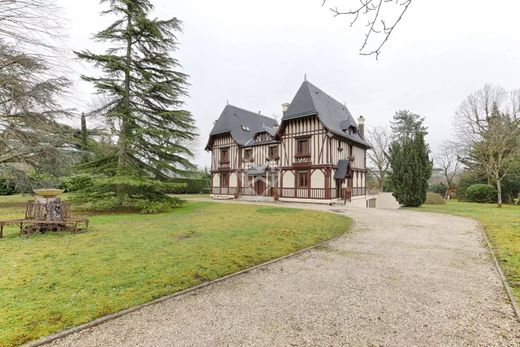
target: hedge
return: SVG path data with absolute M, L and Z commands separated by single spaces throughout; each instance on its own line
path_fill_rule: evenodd
M 174 183 L 182 183 L 185 185 L 182 187 L 177 189 L 169 193 L 184 194 L 192 194 L 209 193 L 210 179 L 199 179 L 179 178 L 175 178 L 171 180 Z

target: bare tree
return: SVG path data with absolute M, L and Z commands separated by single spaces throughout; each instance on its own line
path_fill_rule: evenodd
M 459 157 L 459 145 L 453 141 L 447 140 L 442 143 L 436 156 L 435 157 L 436 165 L 441 169 L 447 184 L 447 190 L 444 198 L 449 198 L 450 191 L 453 187 L 453 182 L 460 170 L 461 164 Z
M 23 162 L 38 168 L 62 166 L 63 162 L 60 158 L 62 148 L 69 146 L 70 132 L 56 120 L 69 115 L 69 111 L 62 108 L 58 99 L 63 96 L 70 84 L 69 80 L 59 75 L 57 66 L 62 66 L 61 61 L 56 57 L 60 51 L 54 44 L 60 36 L 60 12 L 54 0 L 0 0 L 0 165 Z
M 363 18 L 367 18 L 366 25 L 367 29 L 363 43 L 360 49 L 360 55 L 375 55 L 376 59 L 379 57 L 383 47 L 389 39 L 394 30 L 401 20 L 411 4 L 413 0 L 359 0 L 360 5 L 344 9 L 340 9 L 336 6 L 330 8 L 335 17 L 342 16 L 346 16 L 351 19 L 350 26 L 352 26 Z M 326 6 L 327 0 L 323 0 L 322 6 Z M 371 44 L 373 40 L 376 44 Z
M 377 179 L 380 191 L 383 191 L 384 183 L 387 176 L 390 164 L 388 159 L 387 154 L 392 138 L 391 134 L 388 128 L 384 127 L 373 127 L 368 129 L 367 130 L 367 139 L 372 147 L 367 153 L 370 164 L 369 170 Z
M 502 87 L 486 84 L 483 88 L 469 95 L 461 104 L 456 111 L 455 125 L 458 138 L 468 146 L 481 139 L 482 133 L 488 129 L 488 123 L 494 104 L 500 110 L 508 107 L 508 93 Z
M 500 207 L 502 203 L 502 180 L 506 177 L 514 163 L 520 160 L 520 116 L 518 98 L 518 91 L 508 92 L 497 86 L 486 85 L 484 88 L 468 96 L 458 109 L 456 113 L 456 121 L 457 131 L 465 152 L 465 161 L 486 174 L 490 183 L 496 185 L 498 205 Z
M 0 38 L 5 42 L 17 44 L 19 49 L 22 44 L 24 50 L 36 47 L 41 51 L 42 48 L 48 48 L 55 51 L 54 39 L 59 38 L 63 24 L 60 15 L 60 9 L 55 0 L 0 0 Z

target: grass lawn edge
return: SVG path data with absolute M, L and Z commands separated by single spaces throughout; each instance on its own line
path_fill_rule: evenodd
M 345 236 L 348 232 L 353 230 L 356 224 L 354 219 L 346 216 L 351 222 L 348 228 L 342 233 L 332 238 L 274 259 L 253 266 L 227 275 L 210 281 L 193 286 L 177 292 L 153 300 L 136 306 L 112 313 L 83 324 L 63 330 L 58 332 L 24 344 L 25 347 L 38 347 L 52 342 L 78 332 L 95 327 L 109 321 L 140 310 L 141 309 L 184 295 L 244 274 L 280 261 L 308 252 Z

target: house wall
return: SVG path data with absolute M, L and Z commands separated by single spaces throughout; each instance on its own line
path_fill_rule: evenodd
M 282 181 L 283 179 L 283 187 L 287 187 L 294 188 L 295 186 L 295 179 L 294 175 L 292 171 L 284 171 Z
M 272 184 L 281 188 L 280 192 L 282 197 L 308 199 L 334 199 L 336 195 L 336 183 L 333 178 L 336 164 L 340 159 L 348 159 L 353 156 L 355 160 L 351 163 L 352 177 L 342 182 L 342 188 L 352 187 L 352 196 L 365 195 L 366 171 L 366 164 L 365 149 L 328 132 L 316 115 L 289 121 L 285 124 L 281 137 L 281 142 L 277 144 L 239 147 L 228 133 L 215 138 L 211 149 L 212 157 L 212 187 L 220 187 L 220 173 L 227 170 L 230 175 L 229 184 L 230 188 L 248 187 L 247 169 L 252 165 L 263 165 L 269 162 L 271 169 L 280 170 L 269 175 L 281 176 L 281 180 L 274 179 Z M 310 157 L 300 158 L 295 157 L 297 139 L 308 136 Z M 295 172 L 301 170 L 309 170 L 309 187 L 297 188 Z M 268 161 L 269 146 L 276 145 L 278 149 L 279 161 Z M 221 148 L 229 148 L 229 164 L 220 163 Z M 266 133 L 257 134 L 256 140 L 269 140 L 271 136 Z M 244 153 L 248 147 L 252 150 L 252 162 L 246 159 Z M 241 195 L 254 194 L 253 190 L 241 189 Z M 225 189 L 227 193 L 232 194 L 235 190 Z M 221 193 L 225 190 L 217 190 Z
M 352 155 L 354 156 L 354 161 L 352 167 L 355 168 L 360 169 L 364 169 L 366 168 L 365 161 L 365 149 L 362 148 L 357 146 L 353 146 L 353 151 Z
M 310 136 L 310 159 L 304 159 L 314 165 L 325 165 L 328 161 L 328 146 L 326 145 L 328 140 L 325 129 L 322 124 L 316 116 L 309 116 L 311 117 L 300 118 L 287 122 L 286 126 L 282 135 L 282 139 L 280 155 L 280 165 L 286 168 L 291 167 L 294 163 L 303 161 L 295 158 L 296 150 L 296 144 L 297 138 L 301 137 Z
M 212 185 L 212 186 L 217 187 L 221 186 L 220 185 L 220 176 L 219 174 L 215 174 L 214 176 L 213 174 Z
M 213 144 L 211 151 L 212 162 L 211 163 L 211 170 L 218 170 L 224 168 L 224 167 L 233 170 L 237 169 L 239 166 L 238 159 L 238 146 L 231 136 L 228 134 L 224 134 L 216 137 Z M 229 165 L 220 165 L 221 155 L 221 149 L 229 147 Z
M 242 160 L 241 167 L 246 170 L 250 165 L 247 164 L 262 165 L 267 163 L 269 147 L 274 146 L 278 147 L 278 152 L 280 156 L 280 144 L 273 144 L 269 145 L 261 145 L 245 147 L 240 148 Z M 244 155 L 246 149 L 252 149 L 252 156 L 253 160 L 251 161 L 247 160 Z
M 323 171 L 318 169 L 313 172 L 312 171 L 311 182 L 311 187 L 314 188 L 325 188 L 325 176 Z
M 330 162 L 336 165 L 336 163 L 340 160 L 347 160 L 350 155 L 349 149 L 349 145 L 346 140 L 341 140 L 337 137 L 334 137 L 330 139 L 331 155 Z

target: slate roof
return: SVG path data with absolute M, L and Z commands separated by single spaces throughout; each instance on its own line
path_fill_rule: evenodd
M 321 122 L 333 133 L 337 135 L 351 140 L 366 147 L 370 147 L 369 143 L 362 139 L 358 132 L 351 134 L 348 133 L 348 128 L 352 126 L 357 130 L 358 126 L 347 107 L 330 96 L 308 81 L 304 81 L 290 104 L 282 119 L 282 123 L 289 120 L 313 115 L 317 115 Z
M 248 169 L 247 174 L 250 175 L 256 176 L 264 174 L 267 169 L 268 165 L 266 164 L 262 165 L 253 165 Z
M 254 135 L 261 132 L 276 133 L 278 127 L 278 123 L 275 119 L 231 105 L 226 105 L 226 106 L 215 124 L 210 134 L 210 139 L 205 149 L 209 149 L 214 135 L 230 133 L 233 139 L 241 146 L 255 144 Z
M 344 180 L 347 175 L 350 162 L 349 160 L 339 160 L 337 164 L 337 168 L 335 172 L 334 177 L 335 180 L 339 179 Z

